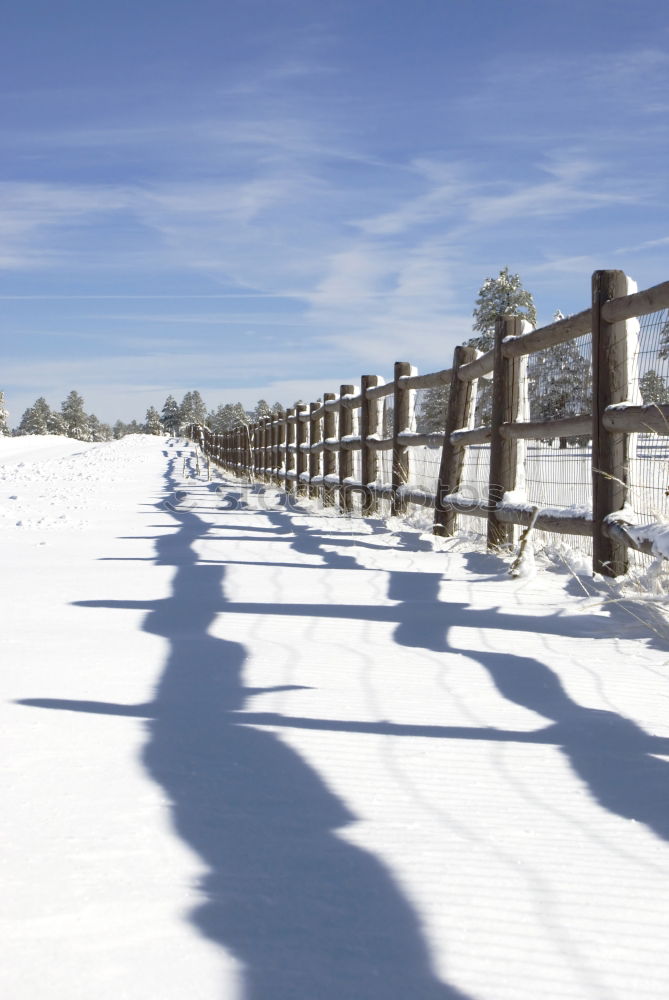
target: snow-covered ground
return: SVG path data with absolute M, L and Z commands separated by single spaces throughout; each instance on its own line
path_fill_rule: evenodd
M 61 439 L 0 439 L 2 722 L 2 995 L 15 1000 L 183 1000 L 456 1000 L 664 1000 L 669 994 L 669 643 L 647 608 L 621 605 L 563 571 L 511 580 L 503 563 L 461 541 L 434 541 L 407 526 L 288 511 L 243 485 L 190 476 L 192 451 L 181 442 L 132 436 L 110 444 L 84 445 Z

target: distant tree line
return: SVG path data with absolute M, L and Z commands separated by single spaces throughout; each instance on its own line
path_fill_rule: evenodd
M 252 410 L 245 410 L 241 403 L 221 404 L 214 410 L 208 411 L 200 393 L 195 390 L 186 392 L 180 405 L 171 394 L 166 399 L 161 412 L 153 406 L 148 407 L 144 422 L 133 420 L 129 423 L 119 420 L 112 425 L 100 421 L 96 415 L 86 413 L 84 399 L 76 390 L 72 390 L 58 409 L 52 409 L 44 397 L 39 397 L 34 404 L 25 410 L 18 425 L 12 430 L 9 424 L 9 413 L 5 404 L 4 393 L 0 391 L 0 436 L 47 435 L 61 435 L 88 442 L 116 440 L 130 434 L 176 435 L 183 426 L 193 423 L 205 424 L 218 433 L 244 423 L 252 423 L 263 417 L 286 412 L 281 404 L 275 403 L 273 407 L 261 398 Z

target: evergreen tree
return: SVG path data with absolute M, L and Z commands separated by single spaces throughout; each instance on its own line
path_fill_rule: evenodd
M 575 342 L 570 341 L 531 355 L 528 372 L 530 387 L 530 419 L 537 421 L 577 416 L 590 411 L 592 404 L 592 379 L 590 361 L 580 353 Z M 566 448 L 567 438 L 560 438 L 560 448 Z M 580 439 L 576 442 L 584 444 L 590 438 Z
M 207 413 L 205 404 L 198 390 L 193 390 L 185 394 L 179 409 L 180 424 L 195 424 L 206 425 Z
M 67 436 L 80 440 L 88 440 L 88 419 L 84 409 L 84 399 L 74 390 L 72 390 L 62 405 L 61 410 L 67 430 Z
M 489 351 L 494 343 L 495 322 L 498 315 L 514 315 L 522 317 L 535 326 L 537 319 L 536 311 L 531 293 L 523 288 L 519 274 L 510 274 L 508 266 L 500 271 L 497 278 L 487 277 L 480 288 L 473 313 L 474 319 L 473 329 L 479 334 L 466 342 L 468 346 L 472 346 L 483 352 Z M 475 425 L 490 425 L 492 409 L 492 383 L 486 379 L 479 379 L 478 386 L 475 419 Z
M 180 415 L 180 409 L 176 400 L 172 395 L 168 395 L 163 407 L 161 416 L 160 418 L 166 432 L 173 436 L 177 435 L 179 431 Z
M 639 379 L 639 387 L 644 404 L 665 404 L 669 402 L 669 390 L 666 385 L 665 381 L 654 369 L 650 369 Z
M 669 358 L 669 309 L 664 314 L 664 320 L 662 328 L 660 332 L 659 347 L 658 355 L 660 359 L 665 359 Z
M 4 392 L 0 391 L 0 436 L 7 436 L 11 433 L 8 424 L 9 411 L 6 407 L 5 401 Z
M 421 397 L 417 415 L 417 430 L 421 433 L 444 432 L 449 394 L 449 385 L 444 385 L 422 391 Z
M 266 400 L 259 399 L 253 412 L 253 417 L 254 423 L 273 415 L 273 412 Z
M 242 404 L 239 402 L 232 404 L 220 404 L 215 411 L 211 411 L 208 417 L 208 426 L 217 433 L 223 433 L 248 422 L 247 416 Z
M 277 415 L 277 416 L 281 417 L 285 415 L 285 407 L 280 402 L 275 402 L 271 409 L 273 414 Z
M 39 397 L 33 405 L 25 410 L 17 429 L 17 434 L 22 435 L 45 435 L 49 433 L 49 421 L 51 414 L 50 408 L 44 397 Z
M 115 423 L 112 428 L 113 438 L 117 440 L 125 436 L 127 426 L 124 422 L 119 419 Z
M 496 278 L 487 277 L 479 290 L 473 313 L 475 336 L 466 341 L 466 346 L 474 347 L 483 352 L 489 351 L 494 344 L 495 321 L 499 315 L 518 315 L 535 325 L 537 317 L 532 295 L 523 287 L 519 274 L 509 274 L 509 267 L 504 267 Z M 418 417 L 420 429 L 424 432 L 444 430 L 449 387 L 445 385 L 426 391 Z M 478 380 L 476 407 L 474 421 L 476 425 L 489 425 L 491 420 L 492 402 L 492 383 L 487 379 L 483 378 Z
M 159 414 L 155 408 L 152 406 L 147 409 L 144 428 L 146 434 L 158 435 L 162 434 L 163 430 Z
M 493 347 L 496 318 L 500 315 L 511 315 L 520 316 L 530 322 L 532 326 L 536 326 L 537 317 L 532 294 L 523 287 L 519 274 L 509 274 L 509 267 L 504 267 L 496 278 L 486 278 L 479 291 L 473 313 L 474 319 L 473 329 L 480 335 L 470 339 L 467 344 L 485 352 Z
M 51 435 L 67 436 L 67 426 L 62 413 L 56 410 L 52 410 L 47 421 L 47 433 Z
M 88 440 L 96 442 L 107 441 L 112 439 L 113 433 L 111 427 L 107 424 L 100 421 L 95 414 L 88 415 Z

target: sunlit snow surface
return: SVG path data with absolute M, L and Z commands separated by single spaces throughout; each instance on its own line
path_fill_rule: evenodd
M 502 563 L 461 541 L 433 541 L 407 526 L 286 510 L 274 489 L 261 496 L 245 485 L 193 475 L 192 449 L 181 442 L 138 436 L 99 446 L 46 438 L 0 439 L 2 758 L 2 995 L 17 1000 L 154 1000 L 409 1000 L 631 1000 L 664 1000 L 669 993 L 669 776 L 668 646 L 661 627 L 600 595 L 587 598 L 574 575 L 548 571 L 511 581 Z

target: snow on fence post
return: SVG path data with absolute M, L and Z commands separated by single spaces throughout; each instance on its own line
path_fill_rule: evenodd
M 263 475 L 264 465 L 264 433 L 263 422 L 261 418 L 259 418 L 256 423 L 256 453 L 255 476 L 256 479 L 261 479 Z
M 211 463 L 212 461 L 216 465 L 222 464 L 223 460 L 223 436 L 218 432 L 211 432 L 210 447 L 208 455 Z
M 466 447 L 451 441 L 451 434 L 457 430 L 471 427 L 474 413 L 476 380 L 458 378 L 459 367 L 476 359 L 477 351 L 474 347 L 457 346 L 454 351 L 451 382 L 446 413 L 445 432 L 436 495 L 433 531 L 435 535 L 449 536 L 455 534 L 456 522 L 456 512 L 452 505 L 446 507 L 443 503 L 442 496 L 459 492 Z
M 274 483 L 275 479 L 276 459 L 276 416 L 273 412 L 268 419 L 268 452 L 267 479 L 269 483 Z
M 324 506 L 334 506 L 334 490 L 332 484 L 327 482 L 326 477 L 337 475 L 337 457 L 335 452 L 325 447 L 323 453 L 323 483 L 322 498 Z M 323 422 L 323 441 L 333 440 L 337 435 L 336 422 L 337 418 L 334 410 L 325 408 Z M 336 395 L 330 391 L 323 394 L 323 403 L 325 407 L 327 403 L 335 401 Z
M 409 482 L 410 465 L 409 448 L 400 444 L 399 434 L 405 431 L 413 429 L 413 408 L 415 392 L 401 385 L 400 380 L 401 376 L 411 375 L 413 370 L 411 364 L 407 362 L 394 362 L 393 421 L 392 482 L 391 517 L 406 513 L 407 501 L 399 495 L 399 490 Z
M 496 318 L 495 333 L 492 408 L 491 426 L 487 540 L 489 548 L 497 548 L 514 542 L 514 525 L 497 520 L 495 509 L 505 494 L 516 489 L 518 478 L 519 441 L 515 439 L 502 437 L 501 425 L 522 420 L 525 415 L 524 397 L 526 386 L 522 385 L 521 374 L 526 367 L 525 356 L 508 358 L 503 356 L 503 340 L 509 336 L 519 336 L 523 331 L 523 317 L 503 315 Z
M 255 478 L 258 465 L 257 454 L 257 424 L 252 422 L 249 426 L 249 450 L 250 454 L 249 469 L 249 478 L 251 479 Z
M 244 426 L 243 451 L 243 463 L 242 470 L 250 478 L 251 474 L 252 460 L 252 449 L 251 426 L 248 422 Z
M 287 495 L 295 492 L 293 479 L 291 475 L 295 469 L 295 458 L 294 447 L 296 435 L 294 418 L 295 414 L 295 408 L 287 408 L 286 413 L 285 454 L 285 469 L 284 486 Z
M 258 419 L 253 426 L 254 455 L 253 476 L 254 479 L 259 479 L 261 474 L 262 462 L 262 453 L 261 449 L 262 445 L 262 433 L 260 421 Z
M 311 402 L 309 406 L 310 419 L 309 422 L 309 444 L 310 448 L 308 460 L 309 481 L 308 496 L 313 499 L 318 496 L 318 486 L 312 482 L 319 475 L 320 469 L 320 453 L 315 449 L 320 440 L 320 431 L 321 421 L 319 417 L 313 417 L 314 412 L 320 408 L 319 402 Z
M 363 491 L 362 508 L 362 516 L 372 516 L 378 512 L 378 504 L 375 493 L 369 488 L 370 483 L 376 482 L 378 471 L 378 458 L 376 449 L 368 447 L 367 441 L 370 436 L 378 435 L 380 428 L 380 419 L 379 400 L 374 398 L 368 399 L 366 394 L 368 389 L 379 385 L 379 379 L 378 375 L 362 375 L 361 380 L 361 393 L 362 397 L 360 417 L 361 459 L 361 479 Z
M 265 480 L 265 461 L 266 427 L 266 421 L 264 417 L 259 417 L 257 424 L 258 429 L 257 433 L 258 447 L 258 464 L 256 473 L 256 477 L 261 480 Z
M 307 437 L 308 431 L 307 422 L 301 419 L 301 415 L 307 410 L 307 405 L 302 403 L 296 404 L 296 444 L 297 448 L 296 457 L 297 486 L 296 491 L 298 496 L 303 496 L 308 493 L 308 489 L 302 478 L 307 469 L 307 455 L 302 446 L 307 443 Z
M 265 418 L 264 442 L 265 446 L 264 455 L 264 481 L 271 484 L 272 478 L 273 454 L 272 449 L 272 428 L 273 418 L 271 415 Z
M 264 418 L 264 474 L 263 478 L 266 483 L 271 483 L 272 463 L 272 416 Z
M 284 485 L 285 459 L 285 431 L 286 427 L 285 418 L 285 410 L 277 415 L 277 458 L 276 485 L 282 489 Z
M 621 509 L 626 503 L 629 481 L 628 435 L 622 432 L 611 432 L 604 427 L 602 419 L 607 406 L 628 401 L 631 397 L 627 321 L 609 323 L 602 318 L 602 308 L 607 301 L 628 295 L 628 278 L 621 270 L 601 270 L 593 273 L 592 282 L 593 425 L 592 432 L 593 536 L 593 572 L 614 577 L 626 573 L 628 565 L 627 546 L 605 534 L 605 523 L 607 516 Z
M 256 423 L 256 428 L 257 458 L 255 472 L 255 478 L 259 480 L 264 479 L 264 447 L 265 443 L 264 418 L 259 417 Z
M 352 508 L 352 498 L 351 491 L 345 486 L 345 480 L 351 478 L 353 473 L 353 453 L 344 447 L 343 438 L 353 434 L 353 413 L 351 408 L 344 406 L 343 398 L 354 393 L 355 385 L 340 385 L 339 436 L 339 504 L 341 512 L 348 513 Z

